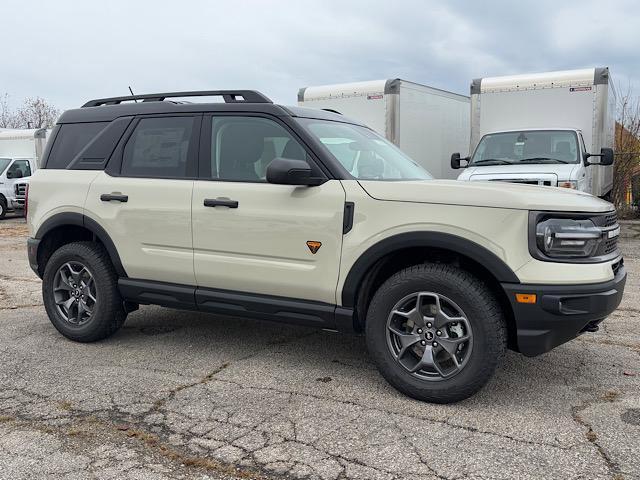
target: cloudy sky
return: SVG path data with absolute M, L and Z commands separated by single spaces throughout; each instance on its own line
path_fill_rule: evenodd
M 15 106 L 26 96 L 42 96 L 62 109 L 78 106 L 90 98 L 128 94 L 128 84 L 138 93 L 181 90 L 230 88 L 251 88 L 261 90 L 277 102 L 294 105 L 298 88 L 303 86 L 397 77 L 467 94 L 470 80 L 475 77 L 609 65 L 617 83 L 625 87 L 631 82 L 640 88 L 640 5 L 634 0 L 581 1 L 525 0 L 515 1 L 341 0 L 217 0 L 204 1 L 124 0 L 92 1 L 50 0 L 45 2 L 3 0 L 1 5 L 3 46 L 0 64 L 0 94 L 6 92 Z

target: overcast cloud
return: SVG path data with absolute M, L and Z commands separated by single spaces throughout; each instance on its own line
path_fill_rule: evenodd
M 362 1 L 288 0 L 182 1 L 112 0 L 99 2 L 55 0 L 44 2 L 3 0 L 0 10 L 3 45 L 0 66 L 0 93 L 7 92 L 15 105 L 27 96 L 42 96 L 62 109 L 78 106 L 89 98 L 128 94 L 127 85 L 131 85 L 136 93 L 194 89 L 251 88 L 260 90 L 278 102 L 295 105 L 297 89 L 304 86 L 397 77 L 467 94 L 470 80 L 475 77 L 609 65 L 617 83 L 626 86 L 629 81 L 640 87 L 640 4 L 630 0 L 563 2 L 546 0 L 507 2 L 489 1 Z

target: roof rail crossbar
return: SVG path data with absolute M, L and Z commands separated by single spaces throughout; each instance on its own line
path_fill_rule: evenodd
M 104 105 L 117 105 L 124 101 L 141 100 L 145 102 L 162 101 L 168 98 L 211 96 L 222 96 L 226 103 L 273 103 L 270 99 L 260 92 L 252 90 L 215 90 L 211 91 L 198 91 L 176 92 L 136 95 L 130 95 L 119 97 L 114 97 L 90 100 L 81 107 L 92 107 Z

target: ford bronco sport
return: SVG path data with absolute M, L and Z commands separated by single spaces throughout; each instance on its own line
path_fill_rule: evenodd
M 371 357 L 386 380 L 408 396 L 434 402 L 454 402 L 472 395 L 488 381 L 507 347 L 533 357 L 592 330 L 621 303 L 626 275 L 618 245 L 619 227 L 611 204 L 586 194 L 556 188 L 495 183 L 436 180 L 389 142 L 366 127 L 332 112 L 276 105 L 256 91 L 210 91 L 155 94 L 94 100 L 61 116 L 28 191 L 29 258 L 32 269 L 43 279 L 43 300 L 51 322 L 65 337 L 85 343 L 110 337 L 141 303 L 364 333 Z M 225 100 L 219 103 L 187 103 L 178 98 L 217 95 Z

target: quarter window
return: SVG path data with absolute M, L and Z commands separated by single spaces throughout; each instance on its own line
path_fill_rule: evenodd
M 60 126 L 46 164 L 46 169 L 64 169 L 68 167 L 76 156 L 107 126 L 109 122 L 97 122 L 91 123 L 64 124 Z
M 266 182 L 266 168 L 274 158 L 278 157 L 302 160 L 308 160 L 306 152 L 299 142 L 291 136 L 285 128 L 271 120 L 258 117 L 250 117 L 222 116 L 212 118 L 211 159 L 211 177 L 223 180 L 250 182 Z
M 192 138 L 194 117 L 165 117 L 163 118 L 145 118 L 139 122 L 124 148 L 121 174 L 125 176 L 160 178 L 184 178 L 193 176 L 189 171 L 189 161 L 192 145 Z

